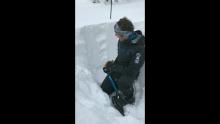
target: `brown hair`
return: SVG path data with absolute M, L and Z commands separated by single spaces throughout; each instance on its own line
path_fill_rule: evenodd
M 126 17 L 124 17 L 120 19 L 117 23 L 119 27 L 120 27 L 122 31 L 134 31 L 134 26 L 132 22 Z

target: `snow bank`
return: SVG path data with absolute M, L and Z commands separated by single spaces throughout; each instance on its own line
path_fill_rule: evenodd
M 105 23 L 93 25 L 84 26 L 76 29 L 76 45 L 76 49 L 75 53 L 76 59 L 75 77 L 76 77 L 75 91 L 76 119 L 76 124 L 137 124 L 144 124 L 145 102 L 145 80 L 144 72 L 145 73 L 144 66 L 142 69 L 139 77 L 135 84 L 136 90 L 136 101 L 135 105 L 127 105 L 125 108 L 125 117 L 121 116 L 119 112 L 112 107 L 108 95 L 103 92 L 99 86 L 103 80 L 106 75 L 103 73 L 102 68 L 105 62 L 109 60 L 114 60 L 117 55 L 117 40 L 114 34 L 113 27 L 115 23 Z M 136 28 L 141 30 L 144 34 L 144 22 L 139 22 L 134 24 Z

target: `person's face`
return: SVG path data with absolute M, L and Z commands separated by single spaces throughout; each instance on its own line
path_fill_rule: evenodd
M 116 33 L 115 32 L 115 36 L 120 39 L 119 40 L 119 41 L 123 41 L 127 39 L 125 38 L 120 34 Z

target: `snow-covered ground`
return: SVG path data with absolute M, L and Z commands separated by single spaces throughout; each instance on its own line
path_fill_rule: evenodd
M 75 80 L 76 84 L 75 85 L 75 106 L 76 110 L 75 112 L 76 124 L 145 124 L 145 79 L 144 72 L 145 74 L 144 66 L 141 70 L 140 76 L 135 83 L 136 91 L 136 101 L 135 105 L 127 105 L 125 108 L 125 117 L 121 116 L 121 115 L 116 109 L 112 107 L 110 100 L 107 94 L 104 93 L 99 86 L 103 80 L 106 75 L 103 73 L 102 68 L 106 61 L 110 60 L 114 60 L 117 55 L 117 40 L 114 34 L 113 27 L 116 21 L 117 21 L 122 17 L 127 16 L 130 20 L 134 22 L 135 29 L 140 29 L 145 35 L 144 22 L 144 0 L 127 0 L 128 3 L 124 0 L 118 4 L 114 3 L 113 8 L 113 13 L 112 20 L 109 19 L 110 4 L 100 3 L 93 4 L 91 0 L 76 0 L 76 31 L 75 35 L 76 39 L 75 46 L 76 49 L 75 54 L 76 58 L 75 59 L 76 63 L 75 74 L 76 79 Z

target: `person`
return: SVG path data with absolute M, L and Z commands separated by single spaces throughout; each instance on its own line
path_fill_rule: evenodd
M 132 22 L 126 17 L 122 17 L 119 21 L 118 20 L 114 26 L 115 36 L 119 39 L 118 42 L 118 54 L 115 60 L 107 61 L 103 68 L 103 71 L 108 74 L 103 81 L 101 85 L 102 90 L 109 95 L 111 99 L 114 106 L 118 109 L 122 109 L 123 112 L 123 106 L 127 105 L 128 104 L 134 104 L 135 100 L 134 88 L 133 86 L 134 82 L 138 77 L 140 72 L 140 68 L 141 68 L 145 61 L 145 38 L 140 30 L 134 31 L 134 26 Z M 115 83 L 117 89 L 117 93 L 116 91 L 112 84 L 111 80 L 113 80 Z M 111 79 L 108 77 L 111 76 Z

